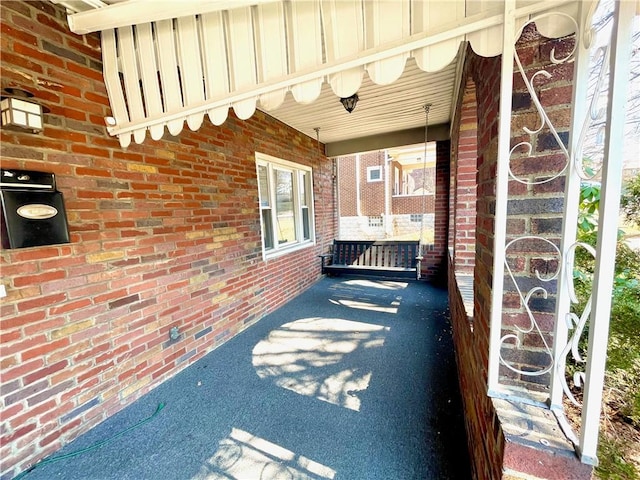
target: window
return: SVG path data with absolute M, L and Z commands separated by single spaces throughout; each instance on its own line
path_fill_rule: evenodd
M 313 243 L 313 218 L 312 183 L 312 168 L 261 154 L 256 152 L 256 159 L 261 217 L 263 248 L 263 254 L 265 258 L 278 255 L 291 250 Z
M 368 182 L 372 182 L 381 181 L 382 179 L 382 167 L 380 166 L 373 166 L 371 167 L 367 167 L 367 180 Z
M 410 214 L 410 221 L 414 223 L 421 223 L 423 219 L 423 215 L 421 214 Z
M 369 227 L 381 227 L 383 224 L 383 220 L 382 216 L 369 216 L 368 219 L 368 223 Z

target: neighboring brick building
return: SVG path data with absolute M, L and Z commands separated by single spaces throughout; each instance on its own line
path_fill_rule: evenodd
M 434 235 L 435 193 L 435 151 L 430 151 L 432 158 L 428 158 L 426 166 L 422 162 L 424 146 L 408 146 L 404 149 L 382 150 L 362 153 L 337 158 L 339 234 L 341 239 L 380 239 L 403 238 L 423 239 L 424 243 L 432 244 Z

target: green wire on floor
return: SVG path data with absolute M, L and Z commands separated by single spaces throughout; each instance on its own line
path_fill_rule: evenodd
M 19 480 L 37 468 L 49 464 L 83 454 L 101 447 L 109 443 L 134 429 L 139 427 L 153 419 L 165 406 L 165 403 L 161 402 L 154 413 L 150 416 L 130 426 L 109 438 L 95 443 L 94 444 L 82 449 L 62 455 L 45 459 L 33 465 L 14 478 L 14 480 Z

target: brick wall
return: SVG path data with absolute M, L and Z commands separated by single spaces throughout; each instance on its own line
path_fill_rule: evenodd
M 475 85 L 472 79 L 468 79 L 464 90 L 460 112 L 460 130 L 457 139 L 456 157 L 452 160 L 455 174 L 454 198 L 453 205 L 455 209 L 453 215 L 454 234 L 452 241 L 454 256 L 455 271 L 472 275 L 475 263 L 475 238 L 476 216 L 477 181 L 477 103 Z
M 562 436 L 552 413 L 547 409 L 490 398 L 486 394 L 486 385 L 478 382 L 486 371 L 483 366 L 484 356 L 478 346 L 479 339 L 472 329 L 457 282 L 452 259 L 449 258 L 449 303 L 458 365 L 465 367 L 459 369 L 459 379 L 463 400 L 469 448 L 472 460 L 472 475 L 473 479 L 502 480 L 533 479 L 586 480 L 591 478 L 592 467 L 579 462 L 569 441 Z
M 489 398 L 487 392 L 489 337 L 489 322 L 491 310 L 491 286 L 494 273 L 493 268 L 495 197 L 497 159 L 500 58 L 480 58 L 469 49 L 463 70 L 462 86 L 473 80 L 477 101 L 477 190 L 473 324 L 469 321 L 455 276 L 453 259 L 450 259 L 448 276 L 452 324 L 474 479 L 554 478 L 590 479 L 591 467 L 580 463 L 547 410 L 526 408 L 520 405 Z M 564 182 L 560 179 L 542 187 L 511 182 L 509 187 L 508 236 L 533 233 L 541 234 L 552 241 L 557 241 Z M 531 73 L 543 66 L 554 74 L 553 78 L 538 87 L 540 96 L 554 122 L 561 130 L 567 128 L 570 111 L 572 65 L 550 65 L 549 52 L 555 46 L 557 56 L 572 46 L 571 39 L 549 40 L 539 37 L 534 28 L 527 28 L 516 46 Z M 543 131 L 534 138 L 534 153 L 526 159 L 523 154 L 511 161 L 514 172 L 528 179 L 539 179 L 559 171 L 558 149 Z M 529 282 L 536 268 L 549 273 L 555 268 L 548 252 L 535 242 L 525 242 L 514 251 L 509 251 L 508 259 L 520 281 Z M 514 76 L 514 110 L 512 124 L 512 146 L 522 140 L 522 126 L 536 127 L 537 116 L 525 94 L 522 81 L 517 72 Z M 524 325 L 522 307 L 509 292 L 514 284 L 505 283 L 504 333 L 508 333 L 518 321 Z M 517 354 L 523 365 L 536 365 L 536 359 L 540 359 L 540 345 L 525 336 L 522 350 L 502 353 L 506 356 Z M 464 115 L 457 115 L 458 122 L 452 129 L 453 156 L 459 160 L 464 130 Z M 516 378 L 501 369 L 501 382 L 535 390 L 541 387 L 522 378 Z M 559 445 L 548 448 L 535 436 L 543 424 L 554 426 L 552 440 Z M 550 329 L 548 306 L 534 299 L 531 306 L 536 315 L 542 315 L 543 326 Z M 464 105 L 462 95 L 457 108 L 459 113 Z M 523 431 L 522 424 L 528 425 L 529 430 Z M 449 240 L 455 242 L 457 237 L 450 235 Z
M 449 191 L 450 169 L 450 140 L 436 142 L 436 188 L 434 204 L 434 244 L 425 246 L 423 250 L 424 259 L 421 264 L 423 278 L 432 281 L 446 283 L 447 268 L 446 257 L 447 243 L 449 232 L 448 228 L 449 214 Z
M 449 305 L 458 367 L 458 377 L 463 403 L 469 453 L 471 460 L 472 478 L 477 479 L 495 480 L 502 477 L 501 467 L 503 462 L 504 446 L 504 438 L 500 430 L 498 418 L 490 397 L 486 393 L 488 345 L 486 339 L 475 333 L 472 328 L 464 306 L 464 301 L 457 286 L 453 261 L 450 259 L 448 274 Z
M 456 132 L 452 132 L 450 159 L 449 188 L 449 204 L 448 208 L 449 212 L 448 219 L 449 225 L 455 225 L 455 215 L 456 183 L 456 169 L 458 155 L 457 151 L 458 147 L 456 137 Z M 453 250 L 455 243 L 455 228 L 450 228 L 448 232 L 447 243 L 450 250 Z
M 198 133 L 186 129 L 178 136 L 121 149 L 117 139 L 107 136 L 102 118 L 110 113 L 101 71 L 101 58 L 98 35 L 78 36 L 68 31 L 64 9 L 47 2 L 2 2 L 2 87 L 20 87 L 34 92 L 36 99 L 49 108 L 43 133 L 37 135 L 1 130 L 2 167 L 54 172 L 65 199 L 71 237 L 69 244 L 0 251 L 2 281 L 9 295 L 0 302 L 1 313 L 2 425 L 0 436 L 3 478 L 8 478 L 50 453 L 163 382 L 313 283 L 320 275 L 317 254 L 336 234 L 331 164 L 313 140 L 260 112 L 244 123 L 231 115 L 225 124 L 217 128 L 206 120 Z M 256 151 L 314 167 L 317 246 L 263 262 L 254 155 Z M 168 330 L 177 326 L 182 334 L 178 341 L 169 342 Z
M 337 169 L 339 208 L 338 214 L 342 217 L 354 217 L 359 215 L 358 208 L 358 187 L 356 171 L 356 156 L 349 156 L 347 157 L 340 157 L 336 159 L 337 165 Z
M 387 176 L 387 172 L 385 172 L 385 155 L 384 151 L 377 151 L 360 154 L 360 190 L 361 214 L 365 216 L 379 216 L 385 214 L 385 182 L 388 181 Z M 381 181 L 368 181 L 367 172 L 369 167 L 381 167 Z
M 393 196 L 391 202 L 391 214 L 396 215 L 427 213 L 433 213 L 435 210 L 435 194 L 427 194 L 425 200 L 422 195 L 406 196 Z
M 566 160 L 550 130 L 546 126 L 536 135 L 526 134 L 522 128 L 536 129 L 540 123 L 535 107 L 520 75 L 515 75 L 514 79 L 512 137 L 512 146 L 527 140 L 533 145 L 530 154 L 525 147 L 517 149 L 512 156 L 511 167 L 513 174 L 530 185 L 513 180 L 509 182 L 507 237 L 508 242 L 518 237 L 536 235 L 546 240 L 518 239 L 507 251 L 507 260 L 520 290 L 526 293 L 535 286 L 545 288 L 549 294 L 547 299 L 535 294 L 528 303 L 536 318 L 546 342 L 551 345 L 554 320 L 556 281 L 543 282 L 536 278 L 536 271 L 544 278 L 551 278 L 559 269 L 559 258 L 550 242 L 559 246 L 564 204 L 564 175 L 546 183 L 539 183 L 562 172 Z M 553 49 L 557 58 L 562 58 L 573 48 L 573 40 L 541 40 L 534 28 L 527 28 L 518 43 L 518 50 L 528 78 L 543 67 L 551 74 L 550 78 L 535 83 L 538 98 L 566 147 L 571 111 L 573 63 L 554 65 L 549 60 Z M 505 358 L 523 370 L 538 370 L 550 364 L 551 358 L 545 351 L 541 337 L 536 332 L 522 333 L 516 326 L 531 325 L 518 294 L 513 280 L 505 274 L 505 292 L 503 304 L 503 327 L 506 333 L 514 333 L 519 336 L 525 349 L 518 349 L 512 345 L 504 350 Z M 503 368 L 501 372 L 501 383 L 534 390 L 547 391 L 551 375 L 524 376 Z
M 474 463 L 475 479 L 500 479 L 501 458 L 503 446 L 496 414 L 486 393 L 489 345 L 489 322 L 491 310 L 491 295 L 493 268 L 493 244 L 496 167 L 500 72 L 500 58 L 481 58 L 469 53 L 469 58 L 467 75 L 472 76 L 476 86 L 476 96 L 478 103 L 478 137 L 477 154 L 478 182 L 477 189 L 476 254 L 474 274 L 474 295 L 473 328 L 470 351 L 465 353 L 463 344 L 455 348 L 459 357 L 469 356 L 460 360 L 460 381 L 462 386 L 462 377 L 466 377 L 464 399 L 471 453 Z M 455 333 L 469 341 L 469 331 Z M 469 330 L 468 324 L 462 324 L 462 328 Z
M 341 216 L 379 216 L 385 214 L 385 151 L 373 151 L 338 158 L 338 179 Z M 378 165 L 382 168 L 380 181 L 368 182 L 367 169 Z M 358 197 L 360 209 L 358 212 Z

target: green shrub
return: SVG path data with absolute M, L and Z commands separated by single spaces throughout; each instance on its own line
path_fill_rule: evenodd
M 621 207 L 622 211 L 625 216 L 627 221 L 636 225 L 640 226 L 640 172 L 626 182 L 623 195 L 621 199 Z
M 600 463 L 596 470 L 598 478 L 605 480 L 637 480 L 640 478 L 634 468 L 633 464 L 626 461 L 624 451 L 626 446 L 624 440 L 618 440 L 601 435 L 599 442 L 599 456 Z
M 614 278 L 605 382 L 605 389 L 615 398 L 609 399 L 616 406 L 617 414 L 636 428 L 640 427 L 640 336 L 640 252 L 631 249 L 623 240 L 623 234 L 619 232 L 616 253 Z M 617 439 L 614 432 L 601 432 L 598 451 L 600 465 L 596 470 L 598 478 L 610 480 L 619 479 L 640 480 L 640 474 L 624 456 L 629 447 L 623 439 Z M 598 233 L 597 215 L 600 201 L 600 188 L 598 184 L 589 183 L 582 186 L 580 200 L 580 213 L 578 221 L 578 241 L 595 247 Z M 595 260 L 584 248 L 577 248 L 575 257 L 574 283 L 579 302 L 574 308 L 575 314 L 582 312 L 591 293 L 595 267 Z M 640 174 L 627 184 L 622 203 L 623 212 L 628 220 L 640 226 Z M 581 350 L 586 354 L 586 331 L 582 339 Z

